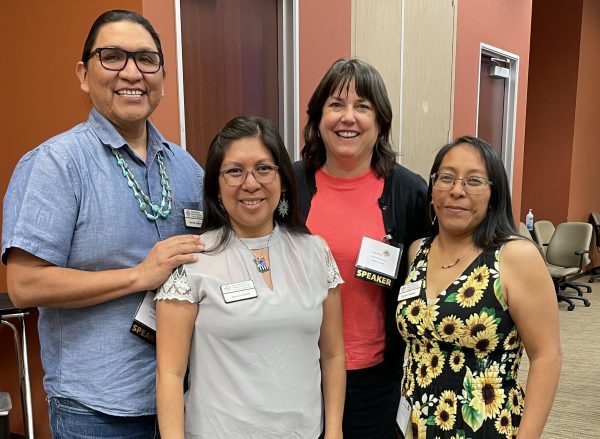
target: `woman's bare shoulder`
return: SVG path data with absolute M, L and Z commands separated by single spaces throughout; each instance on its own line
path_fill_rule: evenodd
M 503 247 L 500 258 L 501 262 L 507 263 L 508 265 L 521 267 L 526 266 L 534 261 L 544 263 L 542 254 L 536 244 L 529 240 L 524 238 L 517 238 L 507 242 Z

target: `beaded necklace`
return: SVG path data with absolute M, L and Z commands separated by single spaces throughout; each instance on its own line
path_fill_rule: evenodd
M 473 248 L 473 245 L 471 245 L 465 249 L 462 253 L 454 262 L 445 265 L 443 264 L 439 266 L 443 269 L 448 269 L 453 267 L 456 266 L 467 253 L 467 252 Z M 438 252 L 440 252 L 440 246 L 438 242 L 437 246 L 438 248 Z M 439 256 L 438 254 L 438 260 L 439 258 L 440 254 Z
M 149 196 L 145 194 L 136 179 L 125 160 L 117 149 L 112 149 L 113 154 L 116 158 L 117 164 L 121 167 L 123 176 L 127 179 L 127 184 L 132 190 L 134 196 L 139 203 L 139 210 L 146 215 L 147 220 L 155 221 L 159 218 L 167 218 L 171 210 L 171 190 L 167 173 L 164 164 L 162 151 L 158 151 L 157 156 L 157 160 L 159 167 L 159 171 L 162 190 L 161 191 L 162 196 L 160 205 L 153 204 Z

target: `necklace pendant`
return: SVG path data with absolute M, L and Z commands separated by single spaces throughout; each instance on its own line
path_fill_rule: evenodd
M 270 269 L 264 257 L 260 256 L 256 256 L 253 260 L 259 272 L 262 273 L 268 272 Z

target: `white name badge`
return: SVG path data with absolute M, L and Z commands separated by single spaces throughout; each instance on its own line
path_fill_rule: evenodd
M 422 279 L 402 286 L 400 289 L 397 300 L 400 301 L 406 300 L 410 298 L 416 297 L 420 294 L 422 283 Z
M 405 396 L 402 396 L 400 402 L 397 413 L 396 420 L 398 426 L 401 430 L 404 437 L 406 438 L 411 437 L 412 439 L 412 434 L 409 436 L 407 436 L 407 432 L 410 420 L 411 414 L 411 407 L 408 401 Z M 411 434 L 413 429 L 410 429 Z
M 191 209 L 183 209 L 185 224 L 187 227 L 196 228 L 200 228 L 202 224 L 203 218 L 203 211 Z
M 146 293 L 135 314 L 132 325 L 130 329 L 130 332 L 139 337 L 152 344 L 155 344 L 156 340 L 156 313 L 154 300 L 155 292 L 154 290 L 145 292 Z
M 402 249 L 367 237 L 363 237 L 359 253 L 356 264 L 355 277 L 370 282 L 386 287 L 391 287 L 394 279 L 396 279 L 398 271 Z
M 356 265 L 381 274 L 394 279 L 397 277 L 398 270 L 401 253 L 401 249 L 397 247 L 367 237 L 363 237 L 361 246 Z
M 230 303 L 245 300 L 252 299 L 257 297 L 257 293 L 252 280 L 251 280 L 220 286 L 221 290 L 225 303 Z

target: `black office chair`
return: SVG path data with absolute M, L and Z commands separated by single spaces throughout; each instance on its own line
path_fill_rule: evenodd
M 547 248 L 546 255 L 546 262 L 554 283 L 558 301 L 563 301 L 569 303 L 568 310 L 572 311 L 575 307 L 573 300 L 582 300 L 586 308 L 590 306 L 590 301 L 583 297 L 583 288 L 588 286 L 569 279 L 575 275 L 580 274 L 589 262 L 588 254 L 592 236 L 592 227 L 589 223 L 577 222 L 567 222 L 558 225 Z M 574 295 L 568 295 L 563 291 L 567 288 L 573 288 L 578 292 Z
M 593 226 L 595 238 L 595 244 L 599 253 L 600 251 L 600 214 L 596 212 L 592 212 L 590 215 L 590 222 Z M 589 281 L 591 283 L 595 281 L 596 279 L 600 278 L 600 266 L 598 267 L 594 267 L 591 271 L 591 275 Z

